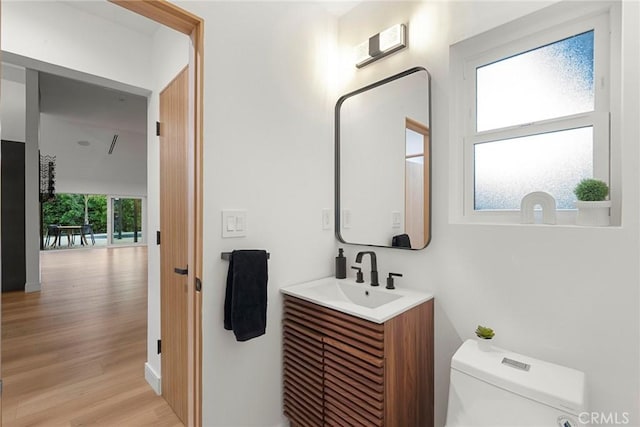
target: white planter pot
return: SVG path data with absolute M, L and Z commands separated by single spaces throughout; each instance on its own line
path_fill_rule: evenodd
M 576 201 L 575 203 L 578 210 L 576 218 L 576 224 L 586 226 L 610 226 L 610 218 L 609 213 L 611 206 L 611 200 L 606 201 Z
M 478 349 L 481 351 L 491 351 L 492 347 L 492 340 L 490 339 L 486 339 L 478 337 L 477 338 Z

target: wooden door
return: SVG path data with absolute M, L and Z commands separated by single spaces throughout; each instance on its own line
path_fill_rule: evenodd
M 188 300 L 187 277 L 188 239 L 188 146 L 187 142 L 188 128 L 187 122 L 188 112 L 188 69 L 186 68 L 160 93 L 160 223 L 161 239 L 160 250 L 161 272 L 161 338 L 162 342 L 161 359 L 162 394 L 179 418 L 186 424 L 187 420 L 188 370 L 187 331 L 188 313 L 187 306 Z

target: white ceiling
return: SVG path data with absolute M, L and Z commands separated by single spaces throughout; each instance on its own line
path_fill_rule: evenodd
M 329 0 L 330 1 L 323 1 L 322 3 L 326 10 L 336 16 L 340 17 L 345 14 L 353 8 L 364 0 L 350 1 L 343 1 L 337 0 L 333 1 Z
M 111 21 L 135 31 L 150 36 L 161 26 L 158 23 L 142 16 L 127 10 L 120 6 L 114 4 L 105 0 L 74 0 L 70 1 L 60 1 L 58 2 L 109 21 Z
M 126 27 L 143 34 L 151 36 L 159 28 L 160 24 L 129 11 L 105 0 L 67 0 L 58 2 L 113 22 Z M 358 4 L 364 0 L 319 0 L 318 3 L 330 13 L 338 17 L 342 16 Z M 263 1 L 274 1 L 272 0 L 260 0 Z M 287 0 L 290 1 L 299 1 L 297 0 Z
M 147 120 L 146 113 L 147 99 L 144 97 L 114 90 L 46 73 L 40 73 L 40 91 L 41 99 L 40 104 L 41 112 L 62 118 L 69 122 L 107 129 L 112 129 L 114 134 L 120 131 L 127 131 L 146 134 L 146 126 Z

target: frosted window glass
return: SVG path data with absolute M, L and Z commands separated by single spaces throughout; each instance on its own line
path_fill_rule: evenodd
M 534 191 L 546 191 L 556 198 L 557 209 L 574 209 L 575 196 L 573 190 L 578 182 L 593 175 L 593 126 L 479 144 L 475 144 L 475 210 L 519 210 L 522 198 L 527 194 Z
M 477 68 L 477 131 L 483 131 L 587 112 L 594 110 L 594 31 L 590 31 Z

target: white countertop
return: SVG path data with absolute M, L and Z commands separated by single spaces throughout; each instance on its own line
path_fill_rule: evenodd
M 357 283 L 352 279 L 337 279 L 333 277 L 321 279 L 281 288 L 280 292 L 326 307 L 377 323 L 382 323 L 426 301 L 433 299 L 433 294 L 402 288 L 387 290 L 384 285 L 373 287 L 366 283 Z M 367 306 L 373 304 L 373 308 Z

